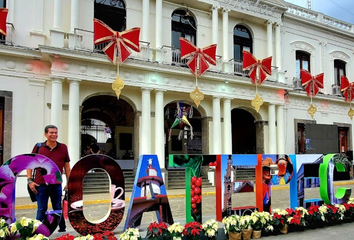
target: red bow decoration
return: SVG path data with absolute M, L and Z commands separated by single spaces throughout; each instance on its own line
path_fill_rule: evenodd
M 194 75 L 201 76 L 209 67 L 208 61 L 211 65 L 216 65 L 216 44 L 211 45 L 204 48 L 199 48 L 189 41 L 187 39 L 180 37 L 181 53 L 181 59 L 184 59 L 188 57 L 192 57 L 191 58 L 187 63 L 188 67 L 190 68 Z
M 8 12 L 8 9 L 4 8 L 0 8 L 0 33 L 5 36 L 6 36 L 6 20 Z
M 346 101 L 351 102 L 353 100 L 354 96 L 354 83 L 350 83 L 346 76 L 342 75 L 344 76 L 341 76 L 341 91 L 342 91 Z
M 131 53 L 130 49 L 140 53 L 139 42 L 140 28 L 134 28 L 121 32 L 115 31 L 98 19 L 94 19 L 94 45 L 101 44 L 106 42 L 110 42 L 103 50 L 105 53 L 113 63 L 116 63 L 117 52 L 118 50 L 118 60 L 123 63 L 128 57 Z
M 243 70 L 246 70 L 250 69 L 249 75 L 252 80 L 253 83 L 257 85 L 261 85 L 268 75 L 271 75 L 271 68 L 272 56 L 264 59 L 263 60 L 259 60 L 253 56 L 250 52 L 243 50 Z M 255 79 L 257 78 L 257 69 L 259 69 L 259 80 Z
M 313 76 L 307 71 L 303 69 L 301 69 L 301 79 L 302 85 L 305 89 L 307 93 L 307 95 L 311 97 L 311 96 L 315 97 L 319 91 L 320 88 L 323 88 L 323 83 L 324 73 L 319 74 L 315 76 Z

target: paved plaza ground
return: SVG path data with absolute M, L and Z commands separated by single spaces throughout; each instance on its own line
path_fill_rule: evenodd
M 344 223 L 338 225 L 311 230 L 306 230 L 302 232 L 292 232 L 285 235 L 279 235 L 263 237 L 261 239 L 307 239 L 316 240 L 314 239 L 329 240 L 337 239 L 344 240 L 354 239 L 354 223 Z M 92 222 L 100 219 L 105 216 L 108 210 L 108 201 L 109 195 L 99 194 L 91 194 L 89 195 L 84 195 L 84 213 L 86 218 Z M 174 220 L 174 222 L 179 222 L 185 225 L 185 195 L 184 190 L 167 190 L 170 204 Z M 215 207 L 215 187 L 203 189 L 203 204 L 202 208 L 203 216 L 203 222 L 207 220 L 216 218 Z M 272 194 L 272 207 L 284 209 L 289 207 L 289 191 L 288 187 L 279 187 L 273 187 Z M 36 214 L 36 205 L 31 202 L 28 198 L 16 198 L 16 217 L 19 218 L 23 216 L 34 218 Z M 255 205 L 255 197 L 254 193 L 233 194 L 233 205 L 244 206 Z M 143 215 L 141 229 L 141 236 L 145 237 L 146 233 L 146 229 L 150 223 L 157 220 L 154 213 L 149 212 Z M 121 223 L 113 232 L 118 238 L 123 231 L 124 226 L 131 193 L 127 192 L 125 196 L 126 200 L 126 207 L 124 217 Z M 343 181 L 335 183 L 335 188 L 342 187 L 348 187 L 352 189 L 352 195 L 354 198 L 354 181 Z M 306 198 L 319 198 L 319 188 L 315 189 L 307 189 L 305 193 Z M 79 235 L 71 226 L 67 220 L 67 233 L 77 236 Z M 51 240 L 64 234 L 56 232 L 49 236 Z M 219 228 L 223 227 L 220 222 Z

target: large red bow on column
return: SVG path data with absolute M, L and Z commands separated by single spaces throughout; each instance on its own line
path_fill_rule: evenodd
M 194 75 L 201 76 L 209 67 L 208 62 L 213 65 L 216 65 L 216 44 L 211 45 L 204 48 L 199 48 L 189 41 L 187 39 L 180 37 L 181 53 L 181 59 L 184 59 L 190 57 L 192 58 L 187 62 L 187 64 L 193 73 Z
M 139 42 L 140 28 L 134 28 L 121 32 L 117 32 L 113 30 L 103 22 L 97 19 L 94 19 L 94 45 L 101 44 L 106 42 L 110 42 L 103 50 L 112 62 L 116 64 L 117 50 L 118 52 L 118 61 L 123 62 L 126 60 L 131 53 L 130 49 L 140 53 Z
M 303 69 L 301 69 L 301 79 L 302 85 L 305 89 L 307 93 L 307 95 L 311 97 L 311 96 L 315 97 L 319 91 L 320 88 L 323 88 L 323 85 L 324 73 L 319 74 L 315 76 L 313 76 L 307 71 Z
M 8 11 L 8 9 L 4 8 L 0 8 L 0 33 L 5 36 L 6 36 L 6 22 Z
M 243 70 L 246 70 L 250 69 L 249 75 L 252 80 L 253 83 L 257 85 L 261 85 L 268 75 L 271 75 L 271 68 L 272 56 L 264 59 L 263 60 L 259 60 L 253 56 L 250 52 L 243 50 Z M 257 80 L 257 69 L 259 69 L 259 80 Z
M 353 100 L 354 96 L 354 83 L 350 83 L 346 76 L 341 76 L 341 91 L 342 91 L 346 101 L 351 102 Z

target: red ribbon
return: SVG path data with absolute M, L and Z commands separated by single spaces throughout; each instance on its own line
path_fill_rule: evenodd
M 253 84 L 261 85 L 263 82 L 267 77 L 267 75 L 271 75 L 271 68 L 272 56 L 264 59 L 263 60 L 259 60 L 253 56 L 250 52 L 243 50 L 243 70 L 248 70 L 250 69 L 249 75 L 252 80 Z M 257 81 L 257 69 L 259 69 L 259 78 Z
M 354 96 L 354 83 L 350 83 L 346 76 L 341 76 L 341 91 L 342 91 L 346 101 L 351 102 L 353 100 Z
M 94 19 L 94 43 L 95 45 L 104 43 L 109 42 L 109 43 L 103 50 L 105 53 L 113 63 L 116 63 L 117 51 L 118 53 L 118 58 L 119 62 L 124 62 L 128 57 L 131 53 L 130 49 L 140 53 L 139 42 L 140 28 L 133 28 L 122 32 L 118 32 L 113 30 L 107 25 L 98 19 Z
M 324 73 L 319 74 L 315 76 L 313 76 L 307 71 L 303 69 L 301 69 L 301 79 L 302 85 L 305 89 L 307 93 L 308 96 L 316 96 L 319 91 L 320 88 L 323 88 L 323 83 Z
M 187 39 L 180 37 L 181 53 L 181 59 L 184 59 L 190 57 L 192 58 L 187 62 L 188 67 L 190 68 L 194 75 L 199 76 L 201 76 L 209 67 L 208 61 L 211 65 L 216 65 L 216 49 L 217 45 L 215 44 L 208 46 L 204 48 L 199 48 L 189 41 Z
M 0 33 L 5 36 L 6 36 L 6 22 L 8 11 L 8 9 L 4 8 L 0 8 Z

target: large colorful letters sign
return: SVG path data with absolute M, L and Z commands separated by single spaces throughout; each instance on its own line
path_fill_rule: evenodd
M 93 233 L 102 233 L 106 231 L 113 231 L 120 223 L 123 217 L 125 209 L 124 175 L 119 165 L 113 159 L 105 155 L 95 154 L 93 155 L 88 155 L 75 164 L 71 171 L 68 184 L 68 217 L 70 222 L 74 229 L 82 235 L 85 235 Z M 83 200 L 83 180 L 86 174 L 93 169 L 98 169 L 103 170 L 110 176 L 111 182 L 111 187 L 109 188 L 111 195 L 111 203 L 110 212 L 102 219 L 97 223 L 90 222 L 84 217 Z
M 29 169 L 42 168 L 46 170 L 46 174 L 43 176 L 46 183 L 49 184 L 60 184 L 62 181 L 60 172 L 57 166 L 53 161 L 46 157 L 42 155 L 38 154 L 22 154 L 24 155 L 19 155 L 12 158 L 3 164 L 0 168 L 0 213 L 0 217 L 4 218 L 8 223 L 16 222 L 15 215 L 15 198 L 16 200 L 15 191 L 16 181 L 18 174 L 22 171 Z M 42 225 L 36 230 L 37 233 L 41 233 L 46 236 L 50 236 L 50 235 L 56 228 L 62 214 L 57 212 L 53 212 L 46 215 L 46 219 L 44 220 Z
M 139 160 L 131 198 L 128 212 L 124 229 L 137 227 L 141 225 L 142 216 L 144 212 L 148 212 L 155 211 L 158 222 L 164 222 L 169 224 L 173 224 L 173 219 L 167 195 L 158 160 L 156 155 L 142 155 Z

